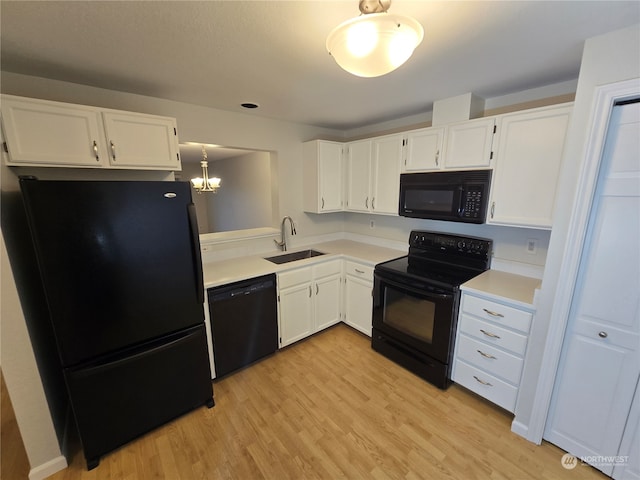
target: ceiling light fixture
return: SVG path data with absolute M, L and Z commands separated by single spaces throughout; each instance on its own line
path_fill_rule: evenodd
M 219 187 L 221 182 L 220 178 L 216 177 L 208 178 L 208 168 L 207 155 L 206 150 L 203 144 L 202 149 L 203 160 L 200 162 L 202 169 L 202 177 L 196 177 L 191 179 L 191 183 L 198 193 L 205 192 L 211 192 L 215 193 Z
M 424 31 L 420 23 L 411 17 L 386 13 L 391 4 L 391 0 L 360 0 L 359 8 L 362 15 L 344 22 L 335 28 L 329 35 L 326 42 L 326 48 L 339 66 L 351 74 L 362 77 L 377 77 L 391 72 L 406 62 L 423 39 Z

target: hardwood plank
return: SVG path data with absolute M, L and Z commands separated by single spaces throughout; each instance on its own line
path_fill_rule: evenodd
M 455 384 L 443 392 L 370 349 L 369 338 L 342 324 L 288 347 L 263 360 L 214 382 L 216 405 L 213 409 L 199 408 L 104 457 L 97 469 L 87 473 L 81 453 L 74 455 L 69 468 L 53 476 L 49 480 L 81 480 L 106 478 L 191 480 L 196 479 L 310 479 L 479 479 L 563 480 L 570 479 L 602 480 L 608 478 L 591 467 L 580 465 L 574 470 L 565 470 L 560 463 L 563 451 L 547 443 L 537 446 L 512 433 L 510 429 L 512 415 Z

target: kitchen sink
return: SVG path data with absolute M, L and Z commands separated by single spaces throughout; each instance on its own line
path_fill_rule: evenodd
M 324 253 L 314 250 L 310 249 L 301 251 L 284 254 L 265 258 L 267 260 L 273 263 L 278 264 L 282 264 L 290 262 L 314 257 L 324 255 Z

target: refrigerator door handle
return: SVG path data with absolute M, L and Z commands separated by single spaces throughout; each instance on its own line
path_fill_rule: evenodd
M 204 304 L 204 288 L 203 275 L 202 260 L 199 241 L 199 235 L 197 225 L 197 221 L 196 208 L 194 203 L 187 204 L 189 225 L 191 232 L 191 237 L 193 245 L 193 257 L 195 265 L 194 266 L 197 294 L 199 302 Z

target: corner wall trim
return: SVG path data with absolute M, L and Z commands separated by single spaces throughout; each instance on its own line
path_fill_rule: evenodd
M 67 462 L 64 456 L 61 455 L 31 469 L 29 473 L 29 480 L 43 480 L 48 477 L 64 469 L 68 466 Z

